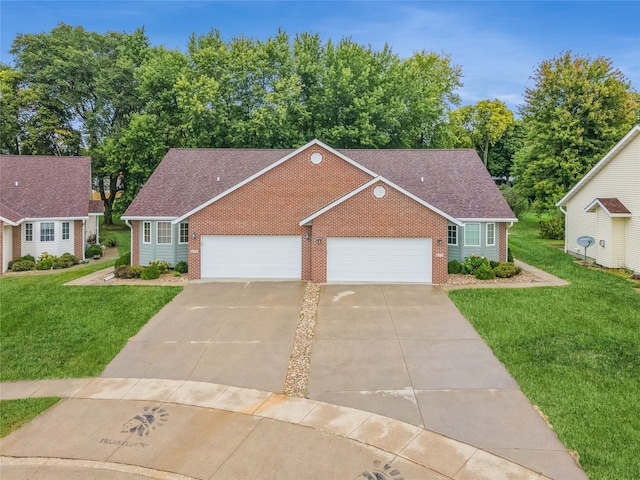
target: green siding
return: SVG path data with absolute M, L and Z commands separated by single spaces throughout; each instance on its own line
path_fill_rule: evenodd
M 166 261 L 172 267 L 180 261 L 188 261 L 188 244 L 179 244 L 179 224 L 172 225 L 172 244 L 157 244 L 157 221 L 151 221 L 151 243 L 147 244 L 143 243 L 141 234 L 140 243 L 140 264 L 144 266 L 155 260 Z
M 491 246 L 486 245 L 486 241 L 487 223 L 477 222 L 467 222 L 470 223 L 480 223 L 480 246 L 465 246 L 464 241 L 464 227 L 458 226 L 458 246 L 448 245 L 448 259 L 449 261 L 454 259 L 463 262 L 465 258 L 474 255 L 483 256 L 494 261 L 499 261 L 499 223 L 489 222 L 495 224 L 495 244 Z

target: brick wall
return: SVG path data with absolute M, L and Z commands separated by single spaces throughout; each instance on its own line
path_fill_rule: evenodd
M 131 265 L 140 265 L 140 238 L 142 225 L 142 221 L 130 221 L 132 234 L 131 241 Z
M 196 239 L 189 239 L 189 279 L 200 279 L 200 236 L 205 235 L 299 235 L 303 237 L 309 227 L 299 226 L 300 221 L 353 190 L 372 178 L 369 174 L 332 153 L 314 145 L 211 205 L 192 215 L 189 220 L 190 232 L 196 233 Z M 303 259 L 301 277 L 305 278 L 311 261 Z M 323 157 L 322 163 L 314 164 L 311 160 L 312 153 L 320 153 Z M 303 255 L 307 248 L 303 242 Z
M 77 220 L 73 222 L 74 224 L 74 255 L 81 259 L 84 259 L 84 248 L 85 242 L 83 225 L 82 221 Z
M 327 262 L 326 251 L 327 237 L 383 237 L 396 238 L 401 237 L 424 238 L 432 238 L 432 280 L 434 284 L 447 283 L 447 219 L 430 210 L 398 191 L 380 182 L 378 182 L 313 220 L 313 239 L 322 238 L 322 243 L 312 242 L 312 272 L 309 279 L 315 282 L 326 282 L 326 266 Z M 374 188 L 379 185 L 386 189 L 385 197 L 376 198 L 373 193 Z M 443 240 L 441 245 L 438 241 L 439 237 Z
M 12 257 L 17 258 L 22 256 L 22 225 L 12 227 L 13 237 L 13 253 Z M 35 235 L 35 231 L 32 233 Z
M 498 232 L 499 248 L 499 262 L 507 262 L 507 224 L 503 222 L 504 223 L 498 223 Z
M 4 262 L 3 253 L 4 231 L 4 224 L 0 219 L 0 275 L 4 274 L 4 269 L 3 260 Z

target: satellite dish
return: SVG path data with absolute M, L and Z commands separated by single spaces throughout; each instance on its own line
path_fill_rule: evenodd
M 587 248 L 595 244 L 595 240 L 593 237 L 589 236 L 579 236 L 577 240 L 577 244 L 582 247 Z
M 589 236 L 581 236 L 577 238 L 576 242 L 582 247 L 584 247 L 584 264 L 586 267 L 587 263 L 587 256 L 586 254 L 587 248 L 595 244 L 595 240 L 593 237 Z

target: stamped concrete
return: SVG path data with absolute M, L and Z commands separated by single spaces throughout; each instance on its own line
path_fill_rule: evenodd
M 403 422 L 367 412 L 262 391 L 188 381 L 125 378 L 73 380 L 74 388 L 82 383 L 81 390 L 44 413 L 26 426 L 1 441 L 0 471 L 3 479 L 100 479 L 133 480 L 154 478 L 167 480 L 268 478 L 273 479 L 350 479 L 493 480 L 503 478 L 519 480 L 542 480 L 546 478 L 538 473 L 466 444 Z M 14 384 L 13 393 L 33 391 L 33 381 Z M 65 386 L 59 382 L 55 386 L 66 391 Z
M 105 369 L 102 377 L 139 377 L 195 380 L 278 392 L 282 390 L 305 287 L 304 282 L 199 282 L 191 284 L 150 320 Z

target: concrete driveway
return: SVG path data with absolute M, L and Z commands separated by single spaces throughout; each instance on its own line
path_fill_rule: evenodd
M 192 283 L 169 304 L 150 320 L 105 369 L 102 377 L 155 378 L 201 381 L 276 392 L 282 391 L 305 287 L 304 282 L 215 282 Z
M 401 420 L 476 446 L 523 465 L 554 473 L 553 478 L 581 478 L 582 473 L 564 447 L 521 391 L 515 381 L 466 319 L 460 313 L 440 287 L 424 285 L 324 285 L 321 290 L 315 339 L 312 352 L 309 385 L 309 398 L 338 405 L 361 409 Z

